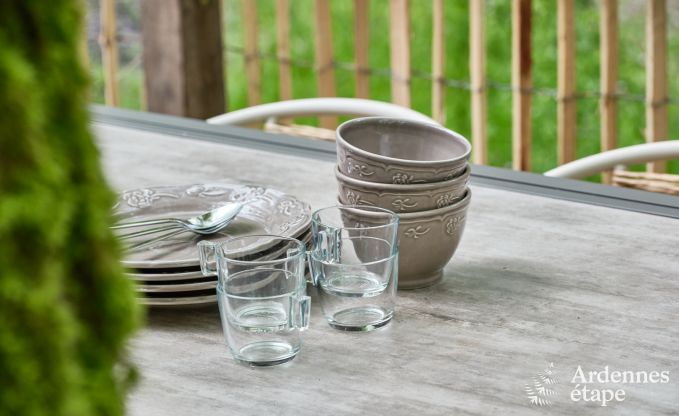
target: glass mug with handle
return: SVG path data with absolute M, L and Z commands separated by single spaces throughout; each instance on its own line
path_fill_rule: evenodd
M 396 292 L 398 281 L 398 251 L 397 244 L 399 219 L 395 213 L 385 209 L 367 206 L 350 205 L 325 208 L 312 213 L 312 239 L 313 247 L 308 256 L 313 283 L 317 288 L 320 304 L 327 321 L 333 328 L 350 331 L 369 331 L 385 325 L 391 321 L 394 313 Z
M 293 359 L 301 349 L 301 331 L 308 329 L 310 310 L 310 297 L 306 295 L 305 260 L 305 248 L 303 243 L 295 239 L 271 235 L 254 235 L 234 238 L 220 243 L 205 241 L 198 242 L 201 269 L 205 275 L 218 275 L 217 296 L 223 330 L 230 351 L 237 362 L 252 366 L 270 366 L 284 363 Z

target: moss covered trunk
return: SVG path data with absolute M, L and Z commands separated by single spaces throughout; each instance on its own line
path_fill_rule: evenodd
M 115 415 L 123 412 L 123 385 L 131 370 L 123 362 L 125 341 L 136 325 L 137 317 L 131 284 L 121 273 L 118 246 L 108 227 L 113 196 L 104 180 L 95 147 L 88 129 L 87 98 L 87 78 L 80 62 L 78 40 L 81 32 L 84 2 L 76 0 L 2 0 L 0 4 L 0 415 Z

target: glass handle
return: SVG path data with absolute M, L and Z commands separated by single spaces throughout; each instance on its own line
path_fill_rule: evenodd
M 295 320 L 296 327 L 302 331 L 308 329 L 309 325 L 310 311 L 311 298 L 305 295 L 300 297 L 297 303 L 298 306 L 297 311 L 297 316 Z
M 335 263 L 342 263 L 342 229 L 336 228 L 331 230 L 332 232 L 331 242 L 330 249 L 330 260 Z
M 216 244 L 206 241 L 201 241 L 197 244 L 199 253 L 201 271 L 204 276 L 213 276 L 217 273 L 216 250 Z M 210 266 L 211 262 L 214 266 L 212 267 Z
M 318 281 L 319 271 L 316 262 L 313 258 L 312 252 L 307 252 L 307 262 L 309 266 L 309 269 L 310 279 L 307 281 L 316 287 Z
M 327 258 L 328 248 L 328 242 L 327 233 L 324 231 L 320 231 L 314 236 L 315 242 L 313 250 L 319 254 L 323 258 Z
M 323 231 L 319 231 L 316 235 L 316 238 L 314 246 L 314 250 L 319 254 L 323 261 L 338 263 L 341 263 L 342 243 L 342 229 L 326 227 Z

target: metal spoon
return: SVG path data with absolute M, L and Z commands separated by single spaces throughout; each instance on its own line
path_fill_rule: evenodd
M 244 205 L 242 202 L 231 202 L 197 216 L 186 219 L 173 218 L 149 220 L 118 224 L 111 227 L 113 229 L 119 229 L 170 223 L 175 223 L 172 227 L 159 228 L 148 230 L 144 230 L 137 233 L 132 233 L 120 237 L 125 238 L 144 235 L 173 228 L 179 226 L 196 233 L 201 234 L 211 234 L 220 229 L 230 221 L 237 216 Z
M 173 231 L 169 233 L 164 234 L 150 240 L 134 244 L 127 247 L 128 250 L 136 249 L 136 250 L 150 246 L 154 244 L 172 237 L 190 231 L 186 229 L 178 229 L 180 230 Z M 225 226 L 228 225 L 228 221 L 224 226 L 217 228 L 214 232 L 218 231 Z
M 226 227 L 238 214 L 245 204 L 243 203 L 230 203 L 200 216 L 189 218 L 178 223 L 181 229 L 164 234 L 153 239 L 132 245 L 127 247 L 127 249 L 138 249 L 149 246 L 156 243 L 179 234 L 189 231 L 201 234 L 212 234 Z M 173 225 L 169 227 L 153 229 L 153 233 L 179 227 L 177 225 Z M 128 237 L 131 235 L 137 236 L 150 233 L 151 230 L 146 230 L 139 233 L 128 234 L 122 237 Z M 137 226 L 141 223 L 148 224 L 147 221 L 135 223 Z M 204 228 L 198 228 L 198 224 L 203 224 Z M 196 219 L 200 218 L 201 223 Z M 217 215 L 209 215 L 211 214 L 219 214 Z

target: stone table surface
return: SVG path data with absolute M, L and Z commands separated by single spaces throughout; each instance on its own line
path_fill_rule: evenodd
M 475 186 L 464 237 L 458 251 L 446 268 L 444 280 L 433 287 L 412 291 L 399 291 L 395 319 L 385 328 L 369 333 L 346 333 L 331 329 L 314 303 L 310 329 L 304 333 L 302 352 L 287 366 L 254 370 L 235 363 L 226 348 L 216 307 L 189 309 L 150 309 L 145 324 L 131 343 L 132 356 L 141 371 L 141 380 L 128 398 L 129 415 L 293 414 L 298 415 L 466 415 L 625 414 L 632 415 L 679 414 L 679 221 L 668 218 Z M 210 182 L 261 184 L 290 193 L 318 208 L 335 203 L 333 163 L 104 125 L 94 125 L 106 173 L 114 189 Z M 551 365 L 553 384 L 544 386 L 557 393 L 546 406 L 531 404 L 526 389 Z M 636 383 L 618 381 L 624 371 L 633 371 Z M 583 384 L 578 367 L 586 378 L 592 370 L 601 373 Z M 619 398 L 603 405 L 600 400 L 617 392 Z

